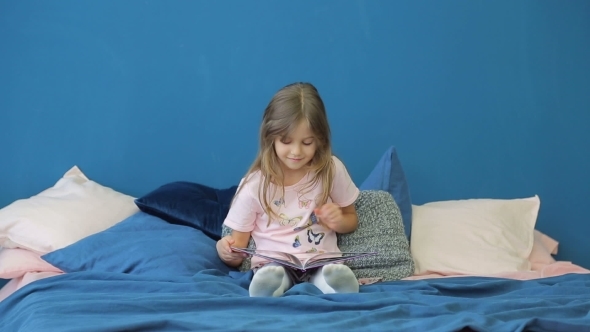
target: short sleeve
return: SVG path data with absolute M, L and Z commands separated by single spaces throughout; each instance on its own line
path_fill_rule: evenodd
M 343 163 L 337 158 L 333 155 L 333 160 L 335 169 L 333 182 L 332 189 L 330 195 L 332 202 L 342 207 L 348 206 L 354 203 L 358 197 L 359 193 L 359 190 L 352 180 L 350 176 Z
M 257 201 L 252 193 L 252 181 L 245 182 L 242 180 L 238 188 L 237 192 L 231 205 L 228 213 L 224 221 L 224 225 L 236 231 L 243 232 L 250 232 L 254 229 L 257 216 L 256 207 Z

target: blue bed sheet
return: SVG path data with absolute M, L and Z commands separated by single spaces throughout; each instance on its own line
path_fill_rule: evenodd
M 86 272 L 71 273 L 40 280 L 24 287 L 0 303 L 1 331 L 189 331 L 216 330 L 328 331 L 345 330 L 374 331 L 457 331 L 464 330 L 487 331 L 590 331 L 590 276 L 573 274 L 537 280 L 523 281 L 477 277 L 468 277 L 414 281 L 398 281 L 362 286 L 360 294 L 321 294 L 318 289 L 309 284 L 296 285 L 281 298 L 249 298 L 247 289 L 251 274 L 223 275 L 215 270 L 207 270 L 190 277 L 173 277 L 167 278 L 116 273 Z

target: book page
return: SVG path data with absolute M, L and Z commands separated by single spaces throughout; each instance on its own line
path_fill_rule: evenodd
M 267 259 L 267 260 L 288 266 L 301 269 L 303 266 L 302 262 L 294 255 L 284 252 L 268 250 L 258 250 L 243 248 L 238 248 L 232 247 L 232 251 L 233 250 L 246 253 L 252 255 Z
M 298 269 L 303 271 L 307 269 L 318 267 L 332 263 L 336 263 L 371 255 L 376 255 L 376 252 L 346 252 L 300 253 L 292 254 L 284 252 L 268 250 L 263 250 L 232 247 L 232 250 L 246 253 L 250 255 L 257 256 L 282 265 Z
M 374 252 L 328 252 L 326 253 L 317 254 L 307 259 L 304 263 L 304 268 L 311 268 L 323 266 L 329 264 L 338 263 L 362 257 L 375 255 L 378 253 Z
M 309 264 L 315 262 L 319 260 L 328 260 L 326 261 L 332 260 L 338 258 L 342 256 L 342 252 L 321 252 L 319 253 L 315 252 L 313 253 L 305 253 L 297 254 L 303 265 L 304 266 L 309 266 Z

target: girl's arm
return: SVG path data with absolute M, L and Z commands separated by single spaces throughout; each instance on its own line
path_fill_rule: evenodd
M 231 236 L 235 241 L 233 245 L 231 246 L 238 248 L 246 248 L 248 245 L 250 239 L 251 233 L 252 232 L 241 232 L 233 230 L 232 231 Z
M 333 156 L 334 172 L 333 184 L 329 195 L 333 203 L 338 201 L 338 204 L 330 203 L 324 205 L 320 207 L 320 221 L 324 223 L 333 230 L 339 233 L 343 234 L 352 232 L 356 230 L 358 226 L 358 218 L 354 204 L 359 194 L 359 190 L 352 180 L 343 163 L 337 157 Z M 348 206 L 340 207 L 341 204 L 348 204 Z
M 342 219 L 340 224 L 335 231 L 341 234 L 350 233 L 356 230 L 358 226 L 358 218 L 354 203 L 350 205 L 341 208 L 342 214 Z
M 234 267 L 240 266 L 242 262 L 247 255 L 242 253 L 234 252 L 231 249 L 231 247 L 236 247 L 243 248 L 247 247 L 250 237 L 250 232 L 240 232 L 233 230 L 232 231 L 231 235 L 226 236 L 219 240 L 216 245 L 216 248 L 219 256 L 222 261 L 229 266 Z
M 229 210 L 223 223 L 232 229 L 232 233 L 219 240 L 217 244 L 217 249 L 219 257 L 228 265 L 234 267 L 238 267 L 248 255 L 243 253 L 231 251 L 231 247 L 242 248 L 247 248 L 250 239 L 251 231 L 246 232 L 234 230 L 237 229 L 253 229 L 256 221 L 256 213 L 254 209 L 257 203 L 252 194 L 247 184 L 242 180 L 239 187 L 236 192 Z
M 338 233 L 343 234 L 352 232 L 356 230 L 358 226 L 358 218 L 354 204 L 342 208 L 333 203 L 329 203 L 322 206 L 314 211 L 317 217 L 319 217 L 321 223 L 325 224 L 328 227 Z

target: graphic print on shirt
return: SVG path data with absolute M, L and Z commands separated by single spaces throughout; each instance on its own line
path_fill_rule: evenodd
M 280 217 L 279 224 L 282 226 L 293 226 L 300 222 L 302 220 L 302 216 L 299 216 L 291 218 L 286 215 L 287 214 L 282 213 L 280 214 L 279 215 L 279 219 Z
M 318 221 L 316 216 L 315 213 L 312 212 L 306 224 L 302 226 L 294 228 L 295 233 L 296 232 L 310 228 L 312 225 L 317 224 L 318 224 Z
M 278 207 L 282 206 L 281 205 L 285 206 L 285 202 L 284 197 L 282 197 L 279 199 L 274 201 L 273 203 Z
M 310 243 L 315 243 L 313 244 L 318 245 L 320 244 L 322 239 L 325 237 L 325 233 L 324 232 L 314 233 L 312 229 L 310 227 L 307 231 L 308 241 Z
M 302 200 L 300 198 L 299 203 L 299 208 L 302 209 L 307 209 L 309 208 L 311 204 L 311 200 L 306 200 L 308 199 Z
M 294 228 L 294 231 L 297 232 L 304 230 L 307 230 L 307 234 L 308 242 L 317 245 L 319 245 L 324 237 L 325 237 L 325 233 L 324 232 L 320 232 L 316 233 L 312 230 L 311 226 L 318 223 L 317 217 L 313 211 L 309 218 L 307 223 L 303 226 Z
M 306 192 L 302 193 L 300 190 L 298 193 L 297 191 L 298 205 L 300 209 L 309 209 L 313 200 L 312 200 L 305 196 L 308 193 Z
M 299 238 L 299 235 L 297 235 L 292 245 L 293 245 L 294 248 L 300 247 L 301 245 Z

